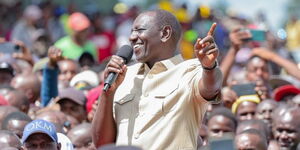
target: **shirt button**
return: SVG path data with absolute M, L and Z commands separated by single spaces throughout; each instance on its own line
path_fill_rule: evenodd
M 144 92 L 144 97 L 148 97 L 149 95 L 150 94 L 146 92 L 145 94 Z
M 134 138 L 137 139 L 139 138 L 140 134 L 139 133 L 135 133 Z
M 149 79 L 152 79 L 153 77 L 152 73 L 151 75 L 150 73 L 148 76 Z

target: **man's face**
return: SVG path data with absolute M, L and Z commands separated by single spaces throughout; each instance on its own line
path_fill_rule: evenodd
M 159 50 L 156 48 L 160 46 L 160 32 L 159 27 L 156 26 L 155 15 L 155 13 L 145 13 L 140 15 L 136 18 L 136 19 L 133 24 L 132 31 L 129 39 L 133 48 L 133 50 L 137 60 L 140 62 L 146 62 L 155 60 L 159 56 Z
M 236 137 L 235 143 L 236 147 L 237 150 L 266 150 L 267 146 L 266 145 L 268 144 L 263 144 L 263 138 L 262 140 L 260 136 L 254 134 L 244 133 L 245 134 L 241 134 L 237 136 Z
M 41 133 L 37 133 L 30 135 L 30 137 L 25 141 L 24 146 L 23 144 L 25 150 L 58 150 L 60 149 L 59 145 L 52 140 L 48 135 Z
M 61 109 L 62 112 L 68 115 L 70 115 L 77 119 L 80 123 L 81 122 L 86 119 L 87 114 L 86 113 L 85 109 L 83 108 L 85 107 L 76 103 L 71 100 L 67 99 L 64 99 L 59 102 Z
M 272 120 L 272 113 L 276 107 L 276 105 L 270 102 L 261 102 L 263 103 L 259 104 L 256 110 L 256 116 L 255 114 L 256 119 L 263 120 L 266 124 L 267 122 L 268 126 L 271 126 Z
M 74 62 L 70 61 L 63 61 L 59 63 L 60 74 L 59 75 L 59 80 L 66 83 L 69 83 L 74 76 L 75 76 L 78 71 L 78 67 Z
M 246 68 L 247 72 L 246 76 L 249 81 L 254 81 L 252 82 L 262 79 L 264 81 L 268 81 L 269 77 L 269 71 L 268 66 L 265 60 L 261 59 L 257 57 L 256 57 L 249 61 Z
M 208 121 L 208 132 L 210 137 L 222 137 L 224 133 L 228 133 L 229 132 L 234 133 L 235 129 L 235 125 L 234 125 L 233 121 L 228 118 L 224 116 L 218 115 L 217 115 L 213 117 Z
M 287 113 L 282 116 L 275 119 L 274 122 L 273 132 L 275 139 L 278 143 L 280 146 L 282 150 L 286 150 L 290 149 L 295 148 L 300 141 L 300 129 L 299 124 L 300 126 L 299 119 L 292 116 L 294 115 L 290 113 Z
M 237 115 L 237 119 L 240 121 L 247 120 L 252 120 L 254 118 L 257 105 L 256 103 L 247 101 L 242 102 L 239 106 L 238 106 L 236 114 Z

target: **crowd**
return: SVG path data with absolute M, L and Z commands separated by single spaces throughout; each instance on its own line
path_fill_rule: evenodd
M 99 12 L 84 12 L 77 10 L 74 4 L 70 4 L 67 9 L 50 1 L 44 1 L 23 7 L 22 0 L 12 4 L 0 3 L 0 21 L 0 133 L 0 146 L 2 150 L 25 149 L 60 149 L 64 150 L 81 149 L 93 150 L 97 149 L 92 140 L 92 121 L 95 115 L 104 84 L 104 69 L 111 58 L 122 45 L 128 44 L 134 20 L 142 11 L 135 5 L 122 14 L 103 14 Z M 287 37 L 272 31 L 265 20 L 252 20 L 231 14 L 221 15 L 211 8 L 200 6 L 195 15 L 189 17 L 185 5 L 171 9 L 171 3 L 162 2 L 156 7 L 172 12 L 180 22 L 182 30 L 182 36 L 176 53 L 181 54 L 186 61 L 195 58 L 194 45 L 198 37 L 203 38 L 209 30 L 213 22 L 217 23 L 214 35 L 214 39 L 220 50 L 218 65 L 223 75 L 223 85 L 218 98 L 222 100 L 218 103 L 209 103 L 198 132 L 197 146 L 199 150 L 234 149 L 243 150 L 247 149 L 266 150 L 300 150 L 300 143 L 300 87 L 300 20 L 293 16 L 287 23 L 286 28 Z M 134 55 L 128 66 L 136 63 Z M 112 149 L 113 145 L 107 145 L 101 149 Z M 263 34 L 257 35 L 250 31 L 258 31 Z M 136 147 L 126 147 L 130 149 L 140 149 Z M 261 35 L 260 39 L 254 38 Z

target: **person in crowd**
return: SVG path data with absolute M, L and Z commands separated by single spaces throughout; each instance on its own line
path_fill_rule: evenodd
M 74 146 L 74 149 L 77 150 L 94 150 L 95 148 L 92 142 L 92 127 L 90 123 L 83 123 L 76 126 L 69 131 L 67 135 L 70 139 Z
M 97 55 L 97 53 L 95 45 L 91 43 L 92 42 L 88 40 L 88 38 L 90 23 L 89 19 L 83 14 L 79 12 L 74 12 L 69 16 L 68 21 L 68 25 L 72 31 L 71 35 L 70 36 L 66 36 L 57 41 L 54 45 L 58 48 L 62 50 L 63 54 L 64 57 L 75 60 L 78 60 L 81 55 L 85 52 L 87 52 L 91 54 L 96 61 Z
M 33 121 L 27 124 L 24 129 L 23 133 L 22 142 L 24 150 L 39 149 L 43 149 L 60 150 L 60 143 L 58 143 L 57 135 L 55 126 L 51 123 L 44 120 L 33 120 Z
M 22 145 L 20 140 L 16 134 L 11 131 L 5 130 L 0 130 L 0 145 L 1 149 L 8 147 L 12 147 L 14 148 L 21 149 L 21 147 Z
M 86 108 L 85 106 L 86 102 L 86 98 L 83 92 L 75 89 L 73 88 L 68 88 L 60 91 L 58 96 L 55 101 L 60 107 L 60 111 L 71 116 L 72 116 L 77 119 L 78 122 L 82 122 L 86 120 L 87 118 Z
M 23 131 L 25 127 L 25 125 L 32 121 L 32 119 L 26 114 L 22 112 L 12 112 L 4 118 L 1 124 L 2 130 L 7 130 L 11 131 L 17 135 L 20 139 L 23 135 Z
M 265 135 L 263 134 L 258 130 L 253 129 L 249 129 L 237 134 L 237 136 L 235 138 L 235 145 L 237 150 L 253 149 L 260 150 L 267 150 L 268 145 L 267 144 L 267 139 Z
M 37 117 L 36 115 L 35 119 L 39 119 L 47 121 L 55 125 L 56 129 L 57 132 L 62 133 L 66 133 L 65 126 L 66 125 L 68 121 L 66 116 L 63 112 L 59 111 L 51 110 L 47 110 L 43 111 L 37 114 Z
M 0 122 L 2 122 L 4 118 L 5 118 L 11 113 L 20 111 L 16 108 L 17 107 L 7 105 L 3 105 L 5 106 L 0 106 Z
M 39 33 L 41 31 L 37 28 L 38 20 L 42 17 L 42 13 L 39 7 L 35 5 L 30 5 L 26 7 L 23 13 L 23 18 L 18 21 L 15 25 L 12 31 L 11 35 L 11 39 L 14 40 L 18 40 L 24 42 L 24 43 L 29 49 L 33 48 L 33 46 L 34 40 Z
M 37 103 L 39 103 L 40 93 L 40 88 L 41 84 L 37 76 L 31 73 L 27 74 L 20 74 L 14 77 L 11 82 L 11 86 L 17 90 L 24 92 L 30 103 L 30 104 L 35 105 L 37 101 Z
M 43 79 L 44 79 L 41 86 L 41 103 L 44 107 L 48 105 L 52 98 L 54 98 L 59 95 L 58 94 L 58 90 L 61 89 L 68 87 L 71 80 L 79 71 L 79 65 L 74 60 L 66 59 L 62 56 L 62 51 L 54 46 L 53 46 L 49 48 L 48 53 L 48 58 L 49 60 L 43 69 Z
M 9 85 L 14 76 L 14 70 L 13 68 L 9 63 L 5 62 L 0 62 L 0 85 Z
M 267 124 L 260 120 L 254 119 L 252 120 L 247 120 L 240 122 L 239 123 L 236 129 L 236 134 L 242 133 L 244 131 L 250 129 L 255 129 L 261 132 L 266 136 L 268 141 L 271 140 L 272 136 L 271 135 L 271 130 L 267 125 Z
M 214 41 L 213 34 L 217 24 L 213 24 L 206 37 L 197 40 L 195 44 L 195 53 L 196 59 L 184 61 L 180 55 L 174 56 L 178 44 L 181 36 L 181 31 L 179 22 L 171 13 L 163 10 L 156 10 L 142 13 L 136 18 L 132 26 L 132 31 L 129 39 L 133 48 L 136 58 L 140 62 L 132 66 L 127 68 L 122 58 L 118 56 L 114 55 L 108 64 L 104 72 L 106 78 L 109 72 L 118 73 L 118 77 L 108 90 L 102 93 L 95 116 L 93 120 L 93 141 L 96 147 L 109 143 L 115 142 L 118 145 L 136 145 L 146 149 L 177 149 L 183 148 L 196 149 L 198 133 L 199 125 L 202 121 L 205 111 L 208 102 L 217 102 L 219 98 L 222 82 L 222 74 L 217 65 L 218 48 Z
M 272 112 L 274 112 L 274 110 L 278 107 L 278 103 L 275 101 L 271 99 L 266 99 L 268 100 L 265 100 L 258 104 L 257 108 L 256 109 L 255 117 L 256 119 L 263 120 L 268 126 L 268 127 L 272 128 Z
M 285 110 L 282 114 L 277 116 L 278 117 L 274 117 L 274 122 L 273 131 L 274 139 L 276 140 L 280 147 L 280 149 L 283 149 L 296 150 L 298 145 L 300 141 L 300 120 L 298 119 L 300 116 L 300 109 L 296 107 L 292 107 Z
M 221 137 L 226 133 L 236 134 L 235 133 L 235 131 L 237 126 L 237 122 L 235 117 L 230 110 L 224 107 L 219 107 L 215 109 L 214 109 L 210 115 L 209 114 L 207 126 L 208 128 L 208 133 L 209 137 Z
M 28 99 L 25 94 L 21 91 L 17 90 L 13 90 L 11 91 L 4 96 L 4 97 L 8 102 L 8 104 L 17 108 L 21 111 L 27 114 L 29 110 L 30 104 L 30 103 Z

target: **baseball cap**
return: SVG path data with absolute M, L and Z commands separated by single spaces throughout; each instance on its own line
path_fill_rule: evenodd
M 274 90 L 273 95 L 273 96 L 276 101 L 280 101 L 284 98 L 283 97 L 290 95 L 294 95 L 293 94 L 295 95 L 300 94 L 300 89 L 294 86 L 294 85 L 288 84 L 290 85 L 284 85 L 279 87 Z
M 97 149 L 100 150 L 143 150 L 141 148 L 134 146 L 128 146 L 122 145 L 118 146 L 113 144 L 108 144 L 103 146 L 102 146 Z
M 75 87 L 78 82 L 85 82 L 89 84 L 89 85 L 94 87 L 98 86 L 99 82 L 98 76 L 96 72 L 89 70 L 88 70 L 81 72 L 74 76 L 70 82 L 70 86 L 73 87 Z
M 34 120 L 26 125 L 23 132 L 22 143 L 24 143 L 29 137 L 30 136 L 36 133 L 43 133 L 49 136 L 53 141 L 57 143 L 57 135 L 55 126 L 51 123 L 47 121 L 38 119 L 36 120 Z
M 64 99 L 68 99 L 71 100 L 76 103 L 80 105 L 85 105 L 86 99 L 86 98 L 83 92 L 79 90 L 74 89 L 76 88 L 70 87 L 72 88 L 67 88 L 60 91 L 59 94 L 59 99 L 56 101 L 58 102 Z
M 83 14 L 79 12 L 74 12 L 76 13 L 71 14 L 68 20 L 68 24 L 71 29 L 75 31 L 81 31 L 89 27 L 90 26 L 90 22 L 88 18 Z

